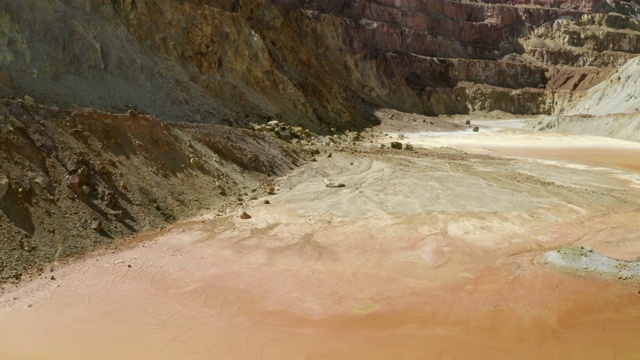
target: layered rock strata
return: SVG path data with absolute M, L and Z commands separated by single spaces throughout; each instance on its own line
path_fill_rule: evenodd
M 549 114 L 562 110 L 571 93 L 586 90 L 607 78 L 613 71 L 640 52 L 640 23 L 635 2 L 575 1 L 538 1 L 494 0 L 488 1 L 348 0 L 217 0 L 173 1 L 119 0 L 48 1 L 27 0 L 0 2 L 0 95 L 21 97 L 30 94 L 36 101 L 66 107 L 75 105 L 88 106 L 111 111 L 133 110 L 167 119 L 244 125 L 276 119 L 315 130 L 364 127 L 376 122 L 372 109 L 386 107 L 427 114 L 467 113 L 480 110 L 499 110 L 521 114 Z

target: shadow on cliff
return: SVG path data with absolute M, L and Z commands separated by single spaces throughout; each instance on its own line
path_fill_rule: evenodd
M 27 206 L 21 198 L 18 195 L 17 191 L 10 187 L 5 196 L 0 201 L 0 210 L 6 215 L 10 222 L 27 233 L 31 236 L 35 233 L 35 226 L 32 220 L 32 216 Z

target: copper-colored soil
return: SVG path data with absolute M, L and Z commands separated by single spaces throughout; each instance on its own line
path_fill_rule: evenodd
M 497 159 L 442 150 L 413 152 L 369 152 L 355 156 L 337 152 L 280 179 L 280 193 L 269 198 L 271 206 L 258 201 L 244 208 L 253 218 L 244 220 L 236 216 L 202 217 L 159 233 L 145 235 L 134 248 L 69 264 L 6 293 L 0 298 L 0 358 L 55 359 L 81 358 L 110 359 L 439 359 L 640 358 L 640 284 L 634 280 L 625 281 L 570 273 L 547 267 L 539 259 L 544 250 L 567 244 L 591 246 L 610 256 L 639 257 L 640 192 L 628 178 L 635 173 L 616 169 L 595 169 L 530 161 Z M 331 189 L 324 187 L 323 178 L 334 178 L 346 184 L 345 188 Z M 602 154 L 617 149 L 593 149 Z

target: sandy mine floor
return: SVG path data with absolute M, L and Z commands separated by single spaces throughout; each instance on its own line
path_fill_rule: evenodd
M 630 260 L 640 255 L 640 144 L 597 138 L 528 132 L 521 129 L 495 129 L 496 123 L 480 123 L 480 131 L 437 133 L 415 126 L 403 141 L 416 145 L 414 152 L 378 148 L 399 136 L 389 127 L 368 145 L 324 155 L 279 180 L 278 194 L 256 200 L 236 213 L 224 216 L 206 215 L 156 233 L 136 237 L 125 251 L 99 254 L 52 270 L 33 281 L 5 291 L 0 300 L 0 359 L 144 359 L 529 359 L 640 358 L 640 282 L 561 271 L 543 264 L 542 253 L 561 246 L 590 246 L 602 254 Z M 326 178 L 345 183 L 345 188 L 328 189 L 322 181 Z M 243 209 L 253 217 L 244 221 L 238 216 Z

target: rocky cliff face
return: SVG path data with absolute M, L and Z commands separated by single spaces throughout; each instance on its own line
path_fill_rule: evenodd
M 372 109 L 384 106 L 428 115 L 498 110 L 522 114 L 554 113 L 561 111 L 576 92 L 585 91 L 609 77 L 617 68 L 640 52 L 640 27 L 636 2 L 592 0 L 569 1 L 541 0 L 536 2 L 513 0 L 462 1 L 445 0 L 223 0 L 156 1 L 138 0 L 58 0 L 50 1 L 0 1 L 0 95 L 31 95 L 39 102 L 63 106 L 83 105 L 118 112 L 131 108 L 166 119 L 239 124 L 276 118 L 315 130 L 362 127 L 375 122 Z

